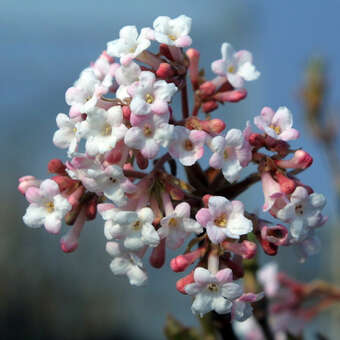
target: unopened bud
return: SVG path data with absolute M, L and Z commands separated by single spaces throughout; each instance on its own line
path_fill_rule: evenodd
M 256 253 L 257 247 L 255 243 L 247 240 L 245 240 L 241 242 L 236 242 L 224 241 L 222 244 L 223 248 L 228 251 L 232 252 L 235 254 L 242 256 L 243 259 L 250 259 L 254 257 Z
M 59 159 L 53 159 L 48 162 L 48 171 L 51 173 L 61 175 L 66 175 L 66 165 Z
M 75 185 L 76 185 L 77 181 L 74 180 L 67 176 L 63 176 L 59 175 L 61 176 L 56 176 L 52 177 L 52 180 L 56 182 L 58 184 L 60 192 L 64 192 L 65 191 L 74 189 Z
M 96 216 L 97 212 L 97 210 L 98 196 L 96 195 L 87 202 L 85 209 L 86 219 L 89 220 L 94 220 Z
M 199 93 L 200 97 L 204 99 L 205 98 L 212 96 L 216 91 L 216 87 L 214 83 L 210 81 L 207 81 L 200 85 L 199 89 Z
M 189 284 L 193 283 L 194 281 L 194 272 L 192 271 L 186 276 L 180 279 L 176 282 L 176 288 L 179 292 L 183 294 L 187 294 L 185 290 L 185 287 Z
M 146 169 L 147 168 L 149 163 L 148 159 L 147 159 L 138 151 L 136 154 L 136 160 L 138 167 L 142 170 Z
M 160 268 L 164 265 L 165 261 L 165 239 L 162 239 L 157 247 L 153 249 L 149 260 L 151 265 L 155 268 Z
M 293 180 L 285 176 L 281 171 L 278 171 L 274 174 L 276 174 L 276 179 L 280 186 L 281 190 L 284 194 L 290 194 L 295 190 L 296 186 L 296 182 Z
M 237 89 L 239 90 L 235 90 L 223 92 L 219 92 L 214 95 L 214 99 L 221 102 L 237 102 L 243 99 L 247 96 L 247 91 L 244 89 Z
M 164 79 L 170 78 L 174 76 L 175 73 L 170 64 L 166 63 L 161 63 L 158 68 L 156 72 L 156 74 L 159 78 Z
M 182 272 L 188 268 L 188 266 L 195 262 L 204 252 L 204 248 L 199 248 L 192 252 L 180 255 L 176 257 L 171 260 L 170 265 L 171 269 L 175 272 Z
M 250 145 L 254 146 L 256 148 L 260 148 L 264 146 L 265 142 L 264 136 L 261 134 L 257 133 L 253 133 L 249 136 L 249 140 Z
M 172 61 L 173 61 L 173 58 L 171 52 L 170 54 L 169 46 L 165 44 L 160 44 L 159 49 L 160 54 L 161 54 L 167 58 L 168 59 Z
M 279 167 L 283 168 L 304 169 L 308 168 L 312 163 L 313 159 L 308 153 L 303 150 L 297 150 L 294 154 L 293 158 L 292 158 L 288 160 L 280 160 L 276 161 L 276 163 Z
M 213 111 L 218 108 L 218 104 L 215 100 L 212 100 L 205 102 L 202 104 L 202 108 L 203 112 L 208 113 Z
M 199 51 L 193 48 L 191 48 L 186 51 L 186 54 L 190 62 L 189 67 L 189 74 L 193 88 L 194 88 L 195 91 L 198 87 L 199 83 L 199 61 L 200 55 Z
M 34 176 L 24 176 L 20 178 L 19 177 L 19 181 L 18 190 L 23 194 L 25 194 L 27 190 L 31 187 L 34 187 L 38 188 L 40 186 L 41 182 L 41 180 L 37 180 Z
M 129 121 L 130 120 L 131 112 L 130 107 L 125 105 L 123 107 L 122 105 L 123 117 L 124 119 Z

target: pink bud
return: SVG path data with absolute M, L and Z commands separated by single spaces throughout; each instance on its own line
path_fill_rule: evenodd
M 60 192 L 62 192 L 73 189 L 77 182 L 77 181 L 74 180 L 67 176 L 56 176 L 52 177 L 53 182 L 54 181 L 58 184 Z
M 215 100 L 211 100 L 206 102 L 205 101 L 202 105 L 202 108 L 203 112 L 208 113 L 216 109 L 217 109 L 218 105 L 218 104 Z
M 170 78 L 174 76 L 174 71 L 171 66 L 170 64 L 166 63 L 161 63 L 158 68 L 156 72 L 156 74 L 159 78 L 164 79 Z
M 128 121 L 130 120 L 131 112 L 130 107 L 125 105 L 123 106 L 122 107 L 123 115 L 124 119 L 128 120 Z
M 210 197 L 213 195 L 207 194 L 202 197 L 202 201 L 205 207 L 208 207 L 208 204 Z
M 287 177 L 282 173 L 280 171 L 276 171 L 275 176 L 276 174 L 276 179 L 280 186 L 281 190 L 284 194 L 290 194 L 295 190 L 296 186 L 296 185 L 295 181 Z
M 66 170 L 65 172 L 66 167 L 64 163 L 59 159 L 53 159 L 48 162 L 48 170 L 50 173 L 62 175 L 66 175 Z
M 147 159 L 141 154 L 142 153 L 138 151 L 136 154 L 136 159 L 138 167 L 142 170 L 146 169 L 147 168 L 149 163 L 148 159 Z
M 182 272 L 187 269 L 187 267 L 196 261 L 202 255 L 202 251 L 204 254 L 205 249 L 201 248 L 192 251 L 192 252 L 177 256 L 171 260 L 170 265 L 171 269 L 175 272 Z
M 208 121 L 209 127 L 210 132 L 214 134 L 218 134 L 222 132 L 226 127 L 226 125 L 223 120 L 216 118 L 217 119 L 212 119 Z
M 232 252 L 238 255 L 242 256 L 243 259 L 250 259 L 254 257 L 256 253 L 257 247 L 255 243 L 247 240 L 245 240 L 241 242 L 242 243 L 236 242 L 224 241 L 222 244 L 223 248 L 228 251 Z
M 221 102 L 237 102 L 243 99 L 247 96 L 247 91 L 244 89 L 237 89 L 239 90 L 235 90 L 223 92 L 219 92 L 214 95 L 214 99 Z
M 82 197 L 85 191 L 85 188 L 83 186 L 79 186 L 68 198 L 69 203 L 74 207 L 78 205 L 79 205 L 81 197 Z
M 185 290 L 186 285 L 190 284 L 194 282 L 194 271 L 192 271 L 186 276 L 180 279 L 176 282 L 176 288 L 179 292 L 183 294 L 187 294 Z
M 162 239 L 157 247 L 153 249 L 149 260 L 151 265 L 155 268 L 160 268 L 164 265 L 165 261 L 165 240 L 167 239 Z
M 87 203 L 85 207 L 85 212 L 87 220 L 94 220 L 96 216 L 97 212 L 97 208 L 98 196 L 94 196 L 94 197 L 90 199 Z
M 309 167 L 312 163 L 313 159 L 308 153 L 303 150 L 297 150 L 294 154 L 293 158 L 289 160 L 278 160 L 276 163 L 279 167 L 284 168 L 305 169 Z
M 199 61 L 200 55 L 199 51 L 193 48 L 191 48 L 186 51 L 187 58 L 188 57 L 190 62 L 189 67 L 189 74 L 193 88 L 194 88 L 195 91 L 198 87 L 199 83 Z
M 257 133 L 253 133 L 249 136 L 249 140 L 248 140 L 251 145 L 257 148 L 260 148 L 264 146 L 265 140 L 263 135 Z
M 34 176 L 24 176 L 20 178 L 19 177 L 19 181 L 18 190 L 23 194 L 25 194 L 27 190 L 31 187 L 34 187 L 39 188 L 40 186 L 41 181 L 36 179 Z
M 264 195 L 265 202 L 263 206 L 263 211 L 267 211 L 271 209 L 273 207 L 277 200 L 284 198 L 284 194 L 282 193 L 280 185 L 274 180 L 269 172 L 263 172 L 261 175 L 262 186 Z
M 216 89 L 216 87 L 214 83 L 210 81 L 207 81 L 202 84 L 201 84 L 199 88 L 200 92 L 199 93 L 201 98 L 206 98 L 211 96 L 215 93 Z

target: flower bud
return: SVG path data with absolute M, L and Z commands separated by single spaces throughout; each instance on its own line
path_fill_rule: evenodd
M 193 48 L 191 48 L 186 51 L 186 54 L 190 62 L 189 67 L 189 74 L 193 88 L 194 88 L 195 91 L 198 87 L 199 83 L 199 61 L 200 55 L 199 51 Z
M 61 176 L 56 176 L 52 177 L 52 180 L 56 182 L 58 184 L 60 192 L 62 192 L 74 189 L 74 188 L 77 183 L 78 182 L 74 180 L 67 176 L 63 176 L 59 175 Z
M 256 133 L 252 133 L 249 137 L 249 143 L 256 148 L 260 148 L 264 146 L 265 142 L 264 136 L 262 134 Z
M 187 294 L 185 290 L 186 285 L 190 284 L 194 282 L 194 271 L 192 271 L 186 276 L 180 279 L 176 282 L 176 288 L 179 292 L 183 294 Z
M 66 175 L 66 165 L 59 159 L 53 159 L 48 162 L 48 172 L 55 174 L 62 175 Z
M 129 121 L 130 120 L 131 112 L 130 107 L 125 105 L 123 107 L 122 105 L 123 117 L 123 118 Z
M 97 212 L 97 210 L 98 196 L 95 196 L 89 200 L 86 205 L 85 208 L 86 219 L 89 220 L 94 220 L 96 216 Z
M 180 255 L 176 257 L 171 260 L 170 265 L 171 269 L 175 272 L 181 272 L 185 271 L 188 267 L 190 265 L 196 261 L 205 251 L 205 249 L 203 248 L 199 248 L 192 252 Z
M 175 73 L 170 64 L 166 63 L 161 63 L 158 68 L 156 72 L 156 74 L 159 78 L 164 79 L 170 78 L 174 76 Z
M 138 151 L 136 154 L 136 159 L 138 167 L 142 170 L 146 169 L 147 168 L 149 163 L 148 159 L 147 159 L 141 154 L 142 153 Z
M 202 105 L 202 108 L 203 112 L 208 113 L 215 110 L 216 108 L 217 110 L 218 104 L 215 100 L 211 100 L 206 102 L 205 101 Z
M 169 46 L 165 44 L 160 44 L 159 48 L 160 54 L 161 54 L 167 58 L 168 59 L 172 61 L 173 61 L 173 58 L 171 52 L 170 54 Z
M 229 251 L 241 256 L 242 256 L 243 259 L 249 259 L 253 258 L 256 254 L 257 247 L 255 243 L 247 240 L 245 240 L 241 242 L 237 242 L 225 241 L 222 244 L 223 248 L 227 251 Z
M 19 177 L 19 181 L 18 190 L 23 194 L 25 194 L 27 190 L 31 187 L 34 187 L 38 188 L 40 186 L 41 182 L 41 180 L 37 180 L 34 176 L 24 176 L 20 178 Z
M 153 249 L 149 260 L 151 265 L 155 268 L 160 268 L 164 265 L 165 261 L 165 240 L 167 239 L 162 239 L 159 245 Z
M 280 171 L 276 171 L 275 176 L 276 174 L 276 179 L 280 186 L 281 190 L 284 194 L 290 194 L 295 190 L 296 186 L 296 185 L 295 181 L 291 179 L 286 176 Z
M 297 150 L 294 154 L 293 158 L 289 160 L 280 160 L 276 161 L 276 163 L 279 167 L 283 168 L 304 169 L 308 168 L 312 163 L 313 159 L 308 153 L 303 150 Z
M 214 95 L 214 99 L 221 102 L 237 102 L 243 99 L 247 96 L 247 91 L 244 89 L 237 89 L 239 90 L 235 90 L 223 92 L 219 92 Z
M 199 89 L 199 93 L 201 98 L 206 98 L 211 96 L 215 93 L 216 89 L 216 87 L 213 82 L 209 81 L 207 81 L 200 85 Z

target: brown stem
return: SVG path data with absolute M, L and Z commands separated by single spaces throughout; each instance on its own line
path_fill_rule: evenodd
M 125 170 L 123 171 L 125 176 L 128 177 L 139 178 L 143 178 L 147 176 L 147 174 L 145 174 L 145 173 L 133 170 Z
M 185 119 L 189 117 L 189 108 L 188 99 L 187 90 L 186 79 L 185 77 L 184 82 L 185 82 L 183 87 L 181 91 L 181 95 L 182 109 L 182 113 L 183 119 Z

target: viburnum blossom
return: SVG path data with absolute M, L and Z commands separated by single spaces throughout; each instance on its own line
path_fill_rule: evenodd
M 196 218 L 200 224 L 206 228 L 210 241 L 216 244 L 222 242 L 227 237 L 237 239 L 242 235 L 246 234 L 252 231 L 252 222 L 244 216 L 244 207 L 241 201 L 230 201 L 224 197 L 217 196 L 209 197 L 208 208 L 201 208 L 196 215 Z
M 166 16 L 161 16 L 156 19 L 153 24 L 155 40 L 161 43 L 171 46 L 173 45 L 177 47 L 187 47 L 191 45 L 192 41 L 189 35 L 191 29 L 191 25 L 192 19 L 184 15 L 181 15 L 176 18 L 172 19 Z
M 217 136 L 212 139 L 210 143 L 210 146 L 213 152 L 213 154 L 209 162 L 210 166 L 216 169 L 222 169 L 222 172 L 225 178 L 231 183 L 237 180 L 243 167 L 247 166 L 250 161 L 252 156 L 251 151 L 246 140 L 244 138 L 243 134 L 240 130 L 236 129 L 232 129 L 228 131 L 224 139 L 222 136 Z
M 283 208 L 277 212 L 277 217 L 282 220 L 290 223 L 290 232 L 293 238 L 299 240 L 304 239 L 307 235 L 310 229 L 323 225 L 327 219 L 323 216 L 321 212 L 326 203 L 326 199 L 324 195 L 315 193 L 309 194 L 305 188 L 298 186 L 290 197 L 290 202 Z
M 242 295 L 242 288 L 236 283 L 232 282 L 232 271 L 228 268 L 221 270 L 214 275 L 206 269 L 201 267 L 195 268 L 194 277 L 194 283 L 186 285 L 185 289 L 188 294 L 195 296 L 194 301 L 191 308 L 193 313 L 202 315 L 213 310 L 219 314 L 225 314 L 231 312 L 234 301 Z
M 149 47 L 151 43 L 148 37 L 148 29 L 144 29 L 143 28 L 139 36 L 136 26 L 124 26 L 120 31 L 119 36 L 120 38 L 107 43 L 107 53 L 111 56 L 116 57 L 120 57 L 120 60 L 123 65 L 130 63 L 133 59 L 137 57 L 145 50 Z
M 272 109 L 268 107 L 264 107 L 261 112 L 261 115 L 254 118 L 254 124 L 268 135 L 273 138 L 285 141 L 294 140 L 299 137 L 299 133 L 296 129 L 292 128 L 293 124 L 293 118 L 291 113 L 287 107 L 280 107 L 275 113 Z
M 26 198 L 30 203 L 25 215 L 23 217 L 24 223 L 33 228 L 41 227 L 43 224 L 47 231 L 56 235 L 61 230 L 62 219 L 71 208 L 70 203 L 60 193 L 57 183 L 50 179 L 46 179 L 41 183 L 39 188 L 35 187 L 30 187 L 26 192 Z
M 131 101 L 130 108 L 132 113 L 138 115 L 146 115 L 151 113 L 162 114 L 169 113 L 168 104 L 173 96 L 177 90 L 177 88 L 173 83 L 168 84 L 165 80 L 156 80 L 155 74 L 151 72 L 147 71 L 142 71 L 139 76 L 139 80 L 136 86 L 133 91 L 133 96 Z
M 288 280 L 281 280 L 276 267 L 268 268 L 257 275 L 270 305 L 269 316 L 265 315 L 262 292 L 256 282 L 256 269 L 259 249 L 274 257 L 282 246 L 297 248 L 301 261 L 321 249 L 316 229 L 328 220 L 320 213 L 326 202 L 324 196 L 313 192 L 312 188 L 296 176 L 313 164 L 313 157 L 302 148 L 292 149 L 288 142 L 299 138 L 299 132 L 293 128 L 293 114 L 284 106 L 276 112 L 265 106 L 253 122 L 261 131 L 256 134 L 248 121 L 243 131 L 229 126 L 228 119 L 223 120 L 222 103 L 230 108 L 248 95 L 243 82 L 257 79 L 260 74 L 253 65 L 251 53 L 243 50 L 236 53 L 228 43 L 222 44 L 222 58 L 213 62 L 211 66 L 216 76 L 209 78 L 200 65 L 200 52 L 194 48 L 184 49 L 192 44 L 190 36 L 191 18 L 181 15 L 174 19 L 164 16 L 156 18 L 152 28 L 144 27 L 139 35 L 136 26 L 126 26 L 121 29 L 118 39 L 108 42 L 106 51 L 80 73 L 79 79 L 64 94 L 69 107 L 68 114 L 59 113 L 56 118 L 58 129 L 52 137 L 56 146 L 67 150 L 67 160 L 51 159 L 46 167 L 52 178 L 40 180 L 30 175 L 19 178 L 18 189 L 30 203 L 22 220 L 31 228 L 43 226 L 51 233 L 60 233 L 63 221 L 70 226 L 61 236 L 60 249 L 69 254 L 77 249 L 86 225 L 99 214 L 104 221 L 103 233 L 107 241 L 106 250 L 113 257 L 110 267 L 114 275 L 126 276 L 132 285 L 141 286 L 147 282 L 147 273 L 142 264 L 148 261 L 152 267 L 160 269 L 167 262 L 174 273 L 188 272 L 177 280 L 176 288 L 180 293 L 193 296 L 192 313 L 201 315 L 214 311 L 219 314 L 228 314 L 225 319 L 213 313 L 206 319 L 214 326 L 222 324 L 224 335 L 232 331 L 229 322 L 248 321 L 256 330 L 250 336 L 261 336 L 271 331 L 274 335 L 300 332 L 306 313 L 300 308 L 302 287 Z M 236 199 L 259 180 L 263 185 L 256 188 L 256 196 L 265 198 L 256 202 L 270 220 L 249 211 L 241 201 Z M 287 302 L 275 307 L 272 301 L 280 297 L 281 285 L 288 286 Z M 173 99 L 177 94 L 181 100 L 181 111 Z M 242 177 L 242 169 L 246 169 L 254 172 Z M 270 327 L 262 328 L 269 321 Z
M 244 81 L 249 81 L 256 80 L 260 76 L 260 72 L 257 71 L 255 67 L 252 63 L 252 55 L 250 52 L 243 50 L 235 52 L 233 48 L 230 44 L 225 42 L 222 45 L 221 49 L 222 59 L 217 60 L 212 63 L 211 67 L 214 73 L 218 74 L 216 75 L 227 77 L 228 80 L 233 87 L 238 88 L 243 87 Z

